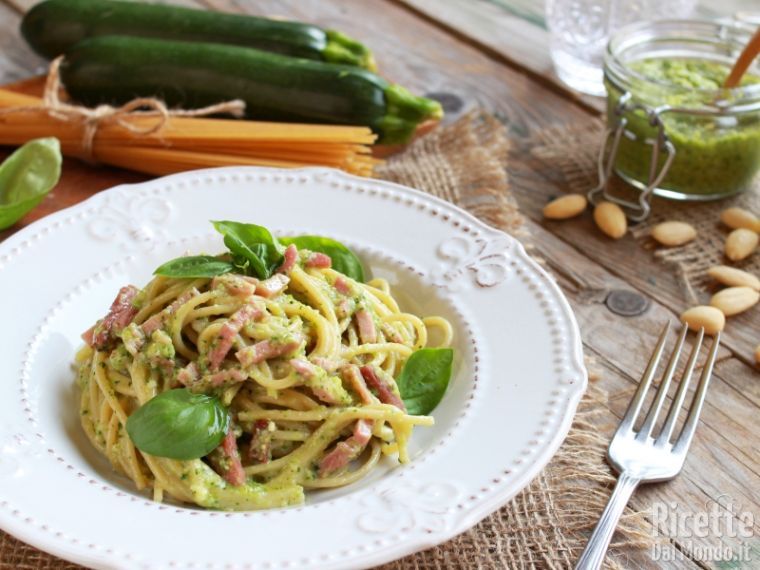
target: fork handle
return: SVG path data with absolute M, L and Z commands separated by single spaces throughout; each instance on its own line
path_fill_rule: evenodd
M 640 483 L 640 479 L 623 472 L 619 477 L 613 492 L 594 530 L 584 551 L 575 566 L 575 570 L 598 570 L 602 565 L 612 537 L 622 514 L 633 492 Z

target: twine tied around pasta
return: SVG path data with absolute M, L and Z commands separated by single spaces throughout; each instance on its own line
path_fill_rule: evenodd
M 42 109 L 51 117 L 64 121 L 81 121 L 83 126 L 82 141 L 81 145 L 84 159 L 91 163 L 96 163 L 93 152 L 95 136 L 100 126 L 107 123 L 115 123 L 137 136 L 148 136 L 160 131 L 171 117 L 201 117 L 221 113 L 227 113 L 237 118 L 243 117 L 246 104 L 240 98 L 192 110 L 169 109 L 162 100 L 152 97 L 142 97 L 134 99 L 118 107 L 106 104 L 101 104 L 94 108 L 75 105 L 61 101 L 59 94 L 61 89 L 60 66 L 65 56 L 59 56 L 50 63 L 44 89 Z M 156 117 L 156 123 L 144 126 L 138 126 L 130 122 L 128 117 L 140 116 Z M 0 110 L 0 115 L 21 112 L 41 110 L 40 106 L 20 106 Z

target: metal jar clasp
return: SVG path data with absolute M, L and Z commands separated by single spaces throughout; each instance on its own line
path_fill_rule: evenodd
M 666 175 L 675 156 L 676 150 L 666 133 L 661 114 L 671 108 L 666 106 L 653 109 L 640 103 L 632 102 L 630 92 L 626 92 L 620 98 L 614 110 L 615 124 L 607 128 L 598 159 L 598 185 L 589 191 L 587 195 L 590 202 L 595 205 L 601 200 L 613 202 L 623 207 L 627 217 L 632 221 L 639 222 L 647 218 L 651 210 L 650 202 L 652 194 Z M 637 201 L 628 200 L 612 194 L 609 189 L 610 181 L 620 145 L 621 137 L 625 136 L 633 140 L 641 138 L 635 133 L 626 129 L 628 121 L 625 115 L 639 110 L 645 113 L 650 125 L 657 128 L 657 136 L 653 139 L 647 138 L 641 142 L 652 146 L 647 184 L 643 189 L 631 186 L 639 193 Z M 662 151 L 668 153 L 658 173 L 658 162 Z

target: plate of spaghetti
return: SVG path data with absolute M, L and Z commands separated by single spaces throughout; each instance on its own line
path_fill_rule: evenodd
M 586 382 L 577 323 L 557 286 L 513 238 L 483 224 L 455 206 L 409 188 L 325 169 L 287 170 L 233 167 L 184 173 L 102 192 L 85 202 L 37 222 L 0 244 L 0 294 L 19 301 L 7 307 L 14 331 L 0 349 L 9 379 L 0 389 L 0 527 L 27 542 L 69 560 L 97 568 L 367 568 L 431 546 L 464 531 L 522 490 L 549 460 L 565 437 Z

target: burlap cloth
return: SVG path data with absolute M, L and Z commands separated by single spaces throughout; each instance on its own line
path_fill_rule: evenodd
M 730 230 L 719 221 L 720 211 L 733 206 L 739 206 L 760 215 L 760 184 L 756 184 L 752 190 L 733 198 L 706 203 L 682 202 L 655 198 L 652 203 L 652 213 L 646 221 L 631 228 L 632 235 L 645 247 L 653 249 L 655 256 L 671 266 L 681 280 L 684 298 L 689 304 L 702 303 L 715 288 L 715 283 L 707 274 L 707 269 L 715 265 L 727 263 L 724 253 L 725 239 Z M 561 171 L 563 188 L 570 192 L 585 193 L 598 184 L 597 159 L 605 128 L 604 121 L 596 120 L 580 124 L 543 130 L 535 136 L 532 154 Z M 649 236 L 651 227 L 665 220 L 678 220 L 690 223 L 697 231 L 699 238 L 681 247 L 666 248 L 658 246 Z M 728 264 L 760 275 L 760 255 L 753 255 L 740 262 Z
M 596 523 L 609 496 L 614 479 L 603 458 L 608 441 L 598 435 L 593 423 L 594 416 L 604 413 L 603 394 L 593 383 L 594 374 L 591 370 L 592 384 L 580 404 L 578 413 L 566 441 L 551 462 L 530 485 L 511 502 L 467 532 L 444 544 L 383 566 L 382 570 L 425 570 L 459 568 L 504 569 L 560 569 L 571 568 L 585 545 L 587 535 Z M 378 173 L 380 177 L 420 189 L 460 205 L 489 224 L 511 233 L 530 246 L 530 237 L 522 226 L 523 219 L 509 190 L 507 176 L 508 145 L 503 126 L 494 117 L 474 112 L 418 141 L 405 152 L 384 165 Z M 0 570 L 55 569 L 75 569 L 81 567 L 60 560 L 27 545 L 0 531 Z M 628 510 L 624 516 L 607 560 L 607 568 L 624 568 L 633 548 L 649 547 L 653 541 L 650 523 L 639 513 Z

